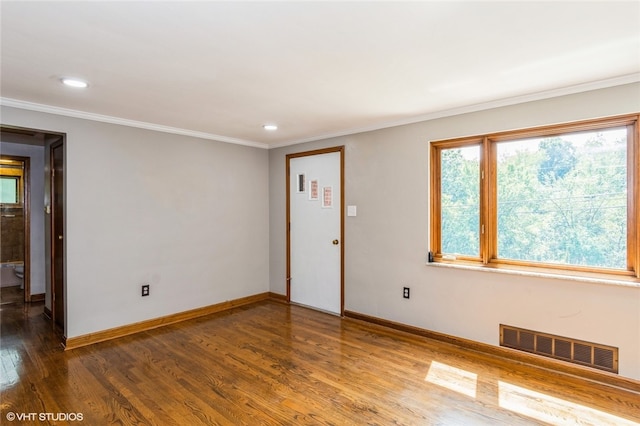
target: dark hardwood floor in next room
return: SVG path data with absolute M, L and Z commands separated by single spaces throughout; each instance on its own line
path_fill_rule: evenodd
M 37 311 L 41 306 L 2 305 L 0 424 L 32 424 L 6 421 L 14 413 L 81 413 L 83 421 L 68 424 L 105 425 L 113 424 L 168 425 L 225 424 L 270 425 L 326 424 L 339 425 L 520 425 L 543 424 L 640 425 L 640 398 L 638 394 L 468 351 L 454 346 L 351 319 L 343 319 L 304 308 L 271 301 L 266 301 L 63 353 L 49 323 Z

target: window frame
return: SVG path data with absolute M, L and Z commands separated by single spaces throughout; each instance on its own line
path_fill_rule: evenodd
M 14 205 L 19 203 L 20 193 L 20 178 L 16 176 L 14 176 L 0 175 L 0 180 L 9 180 L 14 182 L 15 184 L 15 190 L 16 198 L 15 202 L 7 202 L 3 201 L 0 197 L 0 205 Z
M 451 139 L 430 141 L 430 246 L 433 262 L 440 262 L 483 267 L 565 275 L 638 280 L 640 276 L 640 134 L 639 126 L 640 114 L 634 114 L 613 117 L 558 124 Z M 616 127 L 627 127 L 627 269 L 612 269 L 600 267 L 539 262 L 498 258 L 497 171 L 497 143 L 521 139 L 560 136 L 569 133 L 604 130 Z M 478 181 L 480 194 L 479 207 L 479 256 L 468 256 L 464 255 L 453 258 L 442 253 L 441 212 L 441 155 L 443 150 L 465 147 L 472 145 L 480 145 L 480 163 Z
M 0 177 L 12 179 L 16 180 L 17 188 L 17 203 L 4 203 L 0 202 L 0 206 L 5 208 L 9 208 L 22 207 L 24 200 L 24 191 L 23 172 L 22 168 L 19 168 L 3 164 L 0 168 Z

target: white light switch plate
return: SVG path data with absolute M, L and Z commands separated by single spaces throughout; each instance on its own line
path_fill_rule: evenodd
M 348 207 L 347 205 L 347 216 L 355 217 L 357 214 L 357 206 L 353 205 L 349 205 Z

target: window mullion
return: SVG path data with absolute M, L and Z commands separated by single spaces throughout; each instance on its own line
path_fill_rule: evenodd
M 493 156 L 489 138 L 484 137 L 482 143 L 480 195 L 480 216 L 481 220 L 480 229 L 481 233 L 480 235 L 481 257 L 483 265 L 489 263 L 493 255 L 492 230 L 492 185 L 494 171 L 491 165 Z
M 628 265 L 634 272 L 636 278 L 640 278 L 640 191 L 640 124 L 636 121 L 631 125 L 627 126 L 627 163 L 628 167 L 627 172 L 627 221 L 628 225 L 627 229 Z
M 433 251 L 438 254 L 442 254 L 441 229 L 442 224 L 441 217 L 441 167 L 440 163 L 441 159 L 441 148 L 432 145 L 431 150 L 431 160 L 430 164 L 431 174 L 431 221 L 432 225 L 431 230 L 431 239 L 430 246 Z

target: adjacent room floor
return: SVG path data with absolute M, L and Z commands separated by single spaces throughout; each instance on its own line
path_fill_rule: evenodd
M 473 352 L 458 347 L 374 325 L 272 301 L 265 301 L 209 316 L 70 351 L 64 352 L 50 323 L 42 314 L 42 304 L 11 303 L 1 305 L 1 374 L 0 417 L 36 414 L 45 420 L 35 424 L 55 423 L 46 415 L 78 419 L 68 424 L 121 424 L 194 425 L 201 424 L 292 425 L 305 424 L 360 425 L 524 425 L 541 424 L 640 425 L 640 395 Z
M 10 305 L 21 304 L 23 300 L 24 296 L 24 290 L 19 286 L 14 286 L 0 287 L 0 305 Z

